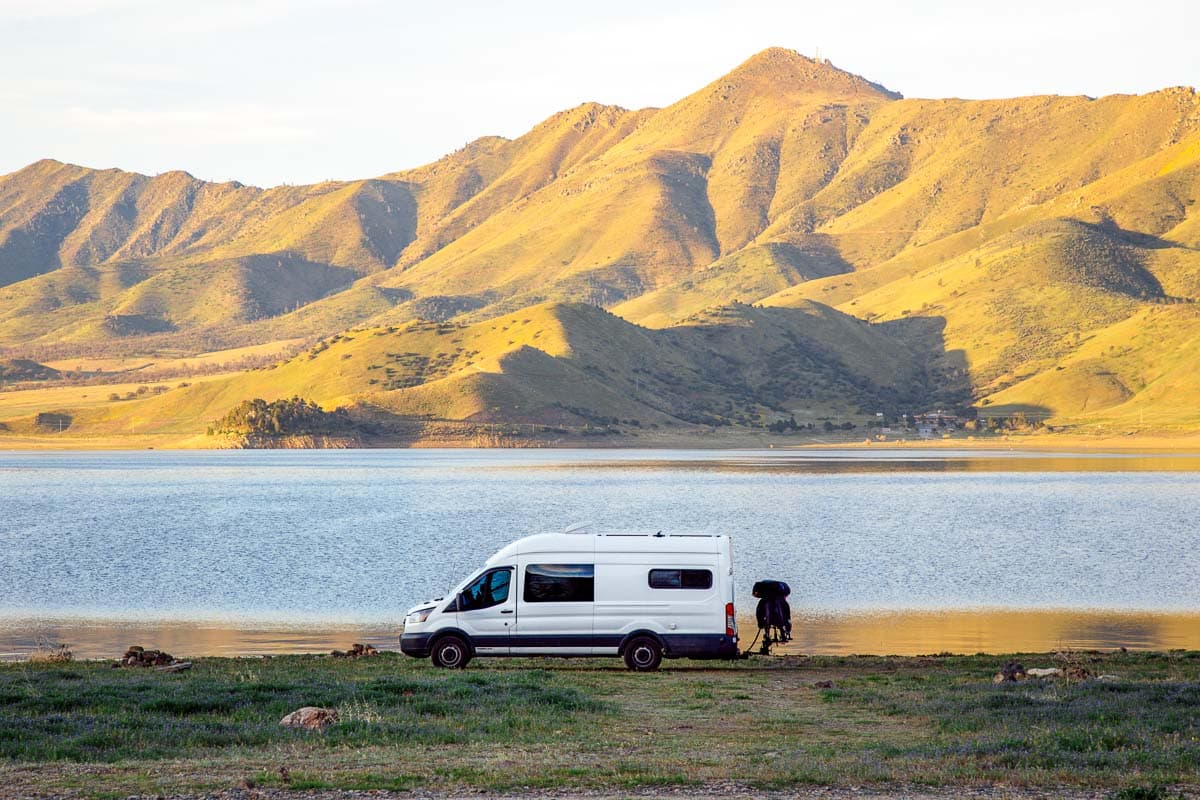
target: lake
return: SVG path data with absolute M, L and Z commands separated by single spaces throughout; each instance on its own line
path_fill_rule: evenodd
M 12 657 L 40 644 L 67 641 L 81 657 L 113 657 L 133 642 L 191 655 L 330 649 L 364 639 L 394 649 L 403 611 L 423 599 L 440 595 L 512 538 L 591 520 L 597 530 L 725 532 L 733 536 L 741 614 L 753 613 L 749 587 L 756 578 L 788 580 L 801 651 L 815 653 L 1049 650 L 1061 647 L 1200 648 L 1200 584 L 1193 558 L 1200 540 L 1200 454 L 1169 456 L 853 448 L 844 450 L 685 451 L 657 450 L 465 450 L 0 452 L 0 653 Z

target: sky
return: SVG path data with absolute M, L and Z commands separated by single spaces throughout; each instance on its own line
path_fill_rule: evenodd
M 781 46 L 824 59 L 910 97 L 1004 97 L 1044 93 L 1092 95 L 1147 92 L 1170 86 L 1200 84 L 1200 1 L 1056 2 L 941 0 L 822 2 L 761 0 L 666 2 L 407 2 L 403 0 L 193 0 L 189 2 L 114 0 L 0 0 L 0 175 L 42 158 L 153 174 L 179 168 L 206 180 L 235 180 L 261 186 L 374 176 L 427 163 L 483 135 L 517 136 L 557 111 L 591 100 L 633 108 L 667 105 L 712 81 L 763 48 Z

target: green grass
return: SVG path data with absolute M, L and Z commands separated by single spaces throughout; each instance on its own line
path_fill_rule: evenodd
M 571 723 L 577 715 L 601 713 L 604 705 L 542 670 L 502 673 L 393 670 L 398 660 L 390 657 L 373 663 L 374 669 L 345 669 L 310 657 L 269 661 L 208 660 L 190 673 L 175 674 L 99 669 L 93 664 L 73 664 L 53 669 L 20 668 L 0 670 L 0 758 L 39 762 L 110 762 L 185 757 L 226 748 L 264 747 L 314 739 L 314 734 L 283 729 L 277 723 L 281 717 L 300 706 L 315 705 L 338 708 L 343 720 L 319 739 L 330 747 L 412 743 L 450 745 L 485 739 L 529 740 Z
M 687 792 L 717 785 L 784 791 L 807 785 L 920 785 L 948 787 L 995 783 L 1018 787 L 1084 787 L 1124 797 L 1175 797 L 1178 788 L 1200 785 L 1200 653 L 1076 655 L 1094 673 L 1113 674 L 1120 680 L 993 685 L 990 677 L 1009 657 L 789 657 L 714 664 L 671 662 L 660 674 L 628 674 L 616 661 L 481 660 L 454 674 L 392 654 L 351 662 L 300 656 L 265 659 L 203 659 L 191 671 L 177 674 L 109 669 L 106 664 L 0 665 L 0 784 L 24 791 L 89 796 L 211 791 L 247 784 L 279 788 L 458 791 L 582 788 L 615 791 L 662 788 Z M 281 729 L 277 720 L 304 704 L 337 707 L 343 719 L 324 734 Z M 1027 667 L 1059 664 L 1053 656 L 1022 655 Z M 834 688 L 813 687 L 830 679 Z

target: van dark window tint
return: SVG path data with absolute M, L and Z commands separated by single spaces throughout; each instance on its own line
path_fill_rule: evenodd
M 712 574 L 711 570 L 695 569 L 651 569 L 649 573 L 649 584 L 651 588 L 664 589 L 710 589 L 712 585 Z
M 470 584 L 460 593 L 457 610 L 462 611 L 478 610 L 495 606 L 507 602 L 512 571 L 509 567 L 486 572 Z
M 592 602 L 594 598 L 594 564 L 530 564 L 525 569 L 524 601 L 529 603 L 546 602 Z

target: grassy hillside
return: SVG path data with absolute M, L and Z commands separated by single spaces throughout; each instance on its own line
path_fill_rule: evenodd
M 1101 98 L 1048 96 L 985 101 L 909 99 L 824 62 L 772 47 L 672 106 L 634 111 L 590 102 L 554 115 L 514 140 L 486 136 L 432 164 L 368 180 L 270 188 L 205 183 L 178 171 L 152 177 L 43 161 L 0 179 L 0 356 L 41 360 L 134 355 L 166 348 L 193 353 L 300 338 L 315 343 L 355 329 L 403 330 L 408 349 L 438 368 L 382 364 L 411 385 L 317 359 L 285 374 L 279 393 L 304 389 L 325 404 L 351 398 L 396 414 L 452 419 L 581 420 L 563 407 L 587 408 L 599 419 L 759 421 L 791 403 L 852 411 L 867 406 L 974 402 L 984 413 L 1021 407 L 1064 426 L 1167 431 L 1194 429 L 1188 368 L 1200 285 L 1200 97 L 1187 88 Z M 546 320 L 539 342 L 523 340 L 510 320 L 562 315 L 577 302 L 606 308 L 639 327 L 619 328 L 609 319 Z M 425 342 L 414 322 L 470 325 L 460 344 L 475 360 Z M 193 421 L 243 390 L 271 394 L 269 383 L 247 373 L 182 417 Z M 555 326 L 571 331 L 571 353 L 586 353 L 595 373 L 576 375 L 577 363 L 546 342 Z M 860 372 L 882 355 L 903 377 Z M 482 323 L 510 328 L 513 342 L 476 331 Z M 809 349 L 784 360 L 779 342 L 793 338 Z M 851 335 L 846 317 L 872 323 Z
M 929 393 L 923 358 L 897 339 L 890 325 L 872 325 L 815 303 L 792 309 L 758 309 L 738 304 L 707 311 L 667 330 L 645 329 L 592 306 L 551 304 L 472 324 L 415 322 L 404 326 L 358 329 L 323 340 L 298 355 L 270 366 L 160 389 L 119 387 L 113 399 L 105 387 L 92 388 L 92 398 L 43 391 L 40 404 L 15 406 L 3 423 L 11 432 L 30 432 L 36 412 L 50 411 L 70 421 L 61 432 L 84 437 L 111 437 L 126 434 L 196 436 L 245 399 L 278 400 L 300 395 L 329 409 L 345 407 L 370 431 L 385 433 L 411 422 L 516 423 L 559 428 L 564 435 L 683 431 L 712 426 L 762 427 L 795 416 L 801 421 L 882 409 L 893 414 Z

